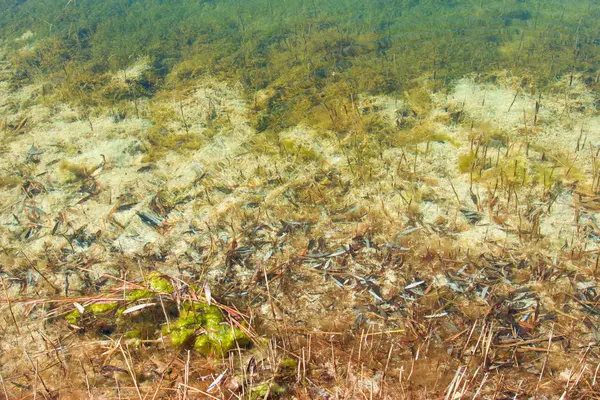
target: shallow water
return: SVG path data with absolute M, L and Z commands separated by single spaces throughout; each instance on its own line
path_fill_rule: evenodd
M 598 337 L 596 281 L 600 243 L 600 99 L 600 1 L 244 0 L 0 0 L 0 274 L 6 300 L 0 295 L 0 316 L 7 322 L 0 333 L 0 375 L 19 398 L 39 389 L 37 364 L 21 362 L 24 349 L 39 361 L 48 397 L 60 391 L 79 399 L 85 386 L 91 397 L 187 396 L 186 387 L 201 391 L 220 378 L 216 398 L 263 398 L 271 381 L 286 398 L 400 398 L 466 398 L 478 391 L 485 398 L 569 394 L 578 399 L 593 394 L 600 358 L 589 347 Z M 183 316 L 193 302 L 216 302 L 228 318 L 214 318 L 224 338 L 236 321 L 253 338 L 254 346 L 233 351 L 235 339 L 201 342 L 212 325 Z

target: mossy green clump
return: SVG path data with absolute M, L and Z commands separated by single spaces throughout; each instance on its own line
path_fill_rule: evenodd
M 544 189 L 548 189 L 552 186 L 556 179 L 555 172 L 553 168 L 540 163 L 534 166 L 534 169 L 536 173 L 535 179 L 536 178 L 538 184 L 543 185 Z
M 449 135 L 439 129 L 438 125 L 430 122 L 424 122 L 414 127 L 409 131 L 400 131 L 396 140 L 396 145 L 417 145 L 423 143 L 435 142 L 444 143 L 448 142 L 453 145 L 457 145 L 456 141 Z
M 76 309 L 75 309 L 65 316 L 65 320 L 70 324 L 73 325 L 77 325 L 81 319 L 81 315 L 79 311 Z
M 132 291 L 131 291 L 126 294 L 126 299 L 129 301 L 136 301 L 145 298 L 149 298 L 153 295 L 152 291 L 144 289 L 137 289 Z
M 469 153 L 462 154 L 458 156 L 458 169 L 460 173 L 467 173 L 471 171 L 475 160 L 475 153 L 472 151 L 467 152 Z
M 136 329 L 125 333 L 124 336 L 125 339 L 138 339 L 140 338 L 142 333 L 140 329 Z
M 298 366 L 298 363 L 296 359 L 292 358 L 287 358 L 283 360 L 282 360 L 280 364 L 280 370 L 283 372 L 287 372 L 291 371 L 295 372 Z
M 287 393 L 288 390 L 286 386 L 281 385 L 275 382 L 265 382 L 251 388 L 250 395 L 250 399 L 261 399 L 266 397 L 268 393 L 270 398 L 280 396 L 282 396 Z
M 415 114 L 420 115 L 425 114 L 430 111 L 433 105 L 432 103 L 432 99 L 429 92 L 425 88 L 421 87 L 417 87 L 411 89 L 404 94 L 405 100 Z
M 304 147 L 300 147 L 302 148 L 299 148 L 297 153 L 300 158 L 304 161 L 318 161 L 322 159 L 322 156 L 312 149 Z
M 160 123 L 149 128 L 145 138 L 147 142 L 147 153 L 143 160 L 146 162 L 151 162 L 162 158 L 168 151 L 198 150 L 206 143 L 205 139 L 197 133 L 192 133 L 172 132 Z M 154 119 L 161 119 L 160 114 L 157 114 Z M 190 128 L 186 126 L 186 131 Z
M 208 332 L 208 338 L 212 345 L 211 350 L 216 355 L 221 355 L 226 353 L 237 346 L 244 346 L 249 344 L 249 339 L 245 333 L 240 329 L 227 324 L 222 324 L 216 332 Z
M 69 182 L 73 182 L 83 180 L 89 177 L 91 172 L 90 168 L 89 168 L 84 164 L 79 164 L 66 160 L 62 160 L 59 164 L 59 168 L 62 173 L 68 174 L 69 178 L 66 180 Z
M 79 325 L 94 332 L 97 327 L 103 329 L 107 326 L 111 327 L 111 334 L 118 334 L 133 342 L 140 345 L 142 340 L 153 340 L 160 334 L 169 338 L 171 345 L 176 348 L 194 349 L 203 355 L 221 356 L 237 346 L 244 346 L 249 344 L 250 340 L 243 330 L 227 322 L 218 306 L 197 302 L 185 301 L 178 309 L 173 300 L 165 297 L 166 308 L 143 307 L 139 311 L 123 314 L 135 302 L 140 300 L 147 301 L 157 295 L 172 293 L 174 289 L 170 281 L 161 274 L 154 272 L 147 277 L 147 283 L 150 289 L 139 289 L 127 292 L 124 301 L 91 304 L 85 307 L 85 319 L 77 308 L 65 316 L 66 321 L 72 325 Z M 163 317 L 167 314 L 175 315 L 178 311 L 179 317 L 168 321 Z
M 284 138 L 279 141 L 281 150 L 290 155 L 298 158 L 299 160 L 307 162 L 315 161 L 319 161 L 323 159 L 322 155 L 317 151 L 314 147 L 307 143 L 302 143 L 297 141 L 293 138 Z
M 105 314 L 116 309 L 120 304 L 116 302 L 111 303 L 98 303 L 89 305 L 85 309 L 94 315 L 98 315 Z M 69 324 L 76 325 L 81 322 L 82 315 L 78 309 L 75 309 L 65 316 L 65 319 Z
M 107 313 L 115 309 L 119 306 L 119 303 L 115 302 L 113 303 L 101 303 L 93 304 L 87 307 L 87 311 L 88 309 L 92 314 L 96 315 L 103 314 Z
M 204 335 L 200 335 L 195 338 L 194 345 L 194 349 L 203 355 L 210 355 L 212 347 L 212 345 L 211 341 L 208 336 Z
M 126 341 L 127 345 L 130 347 L 139 348 L 143 343 L 143 335 L 141 330 L 139 329 L 135 329 L 124 334 L 123 337 Z
M 159 272 L 154 272 L 149 275 L 147 279 L 150 289 L 156 292 L 163 293 L 168 293 L 168 294 L 172 293 L 174 289 L 170 281 L 163 276 Z
M 505 183 L 512 184 L 516 184 L 520 186 L 525 186 L 529 184 L 534 177 L 530 175 L 530 162 L 526 157 L 520 156 L 512 156 L 499 161 L 497 168 L 496 166 L 484 171 L 479 178 L 483 181 L 493 182 L 500 177 Z
M 194 340 L 196 333 L 196 329 L 190 328 L 180 328 L 178 329 L 174 329 L 168 331 L 171 343 L 174 347 L 181 348 L 189 347 Z
M 238 346 L 246 346 L 250 341 L 247 335 L 240 329 L 225 322 L 222 314 L 219 308 L 213 305 L 209 305 L 202 303 L 185 303 L 183 307 L 179 318 L 163 328 L 163 334 L 169 336 L 172 346 L 180 348 L 193 348 L 203 355 L 221 355 Z

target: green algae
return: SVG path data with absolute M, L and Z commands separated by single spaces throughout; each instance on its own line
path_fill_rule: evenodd
M 280 371 L 284 374 L 289 373 L 295 373 L 297 369 L 298 365 L 298 361 L 296 359 L 292 358 L 287 358 L 283 360 L 282 360 L 279 366 L 280 367 Z
M 105 314 L 109 312 L 114 310 L 119 307 L 119 302 L 113 302 L 111 303 L 100 303 L 92 304 L 86 307 L 85 310 L 90 312 L 94 316 Z M 82 316 L 78 309 L 75 309 L 65 316 L 65 320 L 72 325 L 76 325 L 81 322 Z
M 129 291 L 126 293 L 125 297 L 128 301 L 133 302 L 143 299 L 147 299 L 153 297 L 156 293 L 171 294 L 174 289 L 172 285 L 169 280 L 157 272 L 152 272 L 147 278 L 147 283 L 150 289 L 137 289 Z
M 79 311 L 76 309 L 75 309 L 65 316 L 65 320 L 70 324 L 75 325 L 77 325 L 81 319 L 81 315 Z
M 59 164 L 59 168 L 62 173 L 67 175 L 66 182 L 74 182 L 83 180 L 89 177 L 91 172 L 94 170 L 84 164 L 80 164 L 66 160 L 62 160 Z
M 149 298 L 153 296 L 153 292 L 149 290 L 145 289 L 138 289 L 130 291 L 125 295 L 126 299 L 133 302 L 134 301 L 141 300 L 139 299 Z
M 77 308 L 65 316 L 65 320 L 72 325 L 81 325 L 85 329 L 90 328 L 94 330 L 100 325 L 100 330 L 122 335 L 125 339 L 135 341 L 137 346 L 144 340 L 166 337 L 171 346 L 178 349 L 194 349 L 203 355 L 221 355 L 238 346 L 245 346 L 251 342 L 243 330 L 226 321 L 219 307 L 201 302 L 183 301 L 178 308 L 174 299 L 163 295 L 173 293 L 174 287 L 167 277 L 157 272 L 152 272 L 146 277 L 147 289 L 137 289 L 126 292 L 123 300 L 114 302 L 91 304 L 85 308 L 86 311 L 83 316 Z M 150 307 L 143 307 L 134 312 L 125 314 L 126 310 L 131 308 L 140 300 L 146 301 Z M 161 296 L 162 307 L 154 307 L 157 296 Z M 175 315 L 173 319 L 167 317 L 167 314 Z M 193 284 L 192 290 L 199 290 Z M 116 309 L 114 315 L 108 314 Z
M 220 309 L 214 305 L 210 305 L 203 303 L 186 301 L 182 304 L 177 318 L 167 323 L 163 311 L 157 312 L 157 308 L 152 307 L 144 308 L 138 312 L 125 315 L 124 312 L 134 301 L 151 298 L 156 295 L 153 291 L 166 293 L 173 290 L 171 283 L 159 274 L 152 274 L 148 281 L 153 290 L 135 290 L 126 294 L 126 302 L 99 303 L 86 306 L 86 318 L 76 309 L 65 316 L 65 320 L 72 325 L 82 324 L 86 327 L 93 328 L 98 318 L 102 317 L 102 326 L 105 331 L 107 326 L 116 334 L 120 334 L 126 339 L 134 341 L 137 346 L 144 339 L 153 339 L 161 335 L 167 338 L 172 347 L 179 349 L 195 349 L 199 354 L 220 356 L 235 348 L 248 345 L 250 340 L 243 330 L 226 321 Z M 113 310 L 117 310 L 114 320 L 108 315 Z M 173 305 L 167 302 L 166 309 L 170 309 Z
M 182 306 L 182 311 L 179 318 L 163 328 L 163 335 L 169 336 L 171 344 L 175 347 L 182 348 L 195 348 L 200 354 L 207 355 L 223 355 L 235 347 L 248 345 L 250 341 L 248 337 L 240 328 L 233 326 L 226 322 L 219 308 L 213 305 L 209 305 L 202 303 L 193 303 L 187 302 Z
M 149 275 L 147 279 L 150 289 L 156 292 L 163 293 L 168 293 L 168 294 L 172 293 L 174 289 L 170 281 L 158 272 L 154 272 Z
M 22 183 L 22 179 L 18 177 L 14 176 L 4 175 L 0 175 L 0 188 L 6 188 L 10 189 L 15 187 Z
M 138 339 L 140 338 L 142 333 L 140 329 L 136 329 L 125 333 L 124 336 L 124 338 L 129 339 Z
M 264 399 L 269 393 L 269 398 L 282 396 L 288 392 L 288 388 L 275 382 L 265 382 L 252 387 L 250 391 L 250 399 Z
M 119 307 L 119 303 L 115 302 L 113 303 L 99 303 L 93 304 L 87 307 L 86 309 L 90 311 L 91 313 L 95 315 L 104 314 L 114 310 Z
M 465 153 L 458 156 L 458 160 L 457 161 L 458 165 L 458 169 L 460 173 L 467 173 L 471 171 L 476 158 L 475 153 L 472 151 L 467 152 L 469 153 Z
M 195 338 L 194 345 L 194 349 L 201 354 L 207 356 L 211 354 L 212 347 L 212 343 L 210 339 L 205 335 L 200 335 Z
M 211 344 L 211 350 L 214 354 L 219 356 L 238 346 L 242 347 L 250 343 L 249 339 L 243 331 L 236 327 L 226 324 L 224 325 L 220 325 L 217 331 L 208 333 L 208 339 Z
M 175 347 L 180 348 L 188 347 L 193 341 L 196 335 L 196 330 L 191 328 L 179 328 L 181 329 L 168 330 L 168 334 L 170 339 L 171 344 Z

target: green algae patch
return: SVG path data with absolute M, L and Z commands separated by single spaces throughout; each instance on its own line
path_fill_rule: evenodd
M 280 371 L 282 375 L 286 375 L 295 374 L 297 370 L 298 367 L 298 363 L 296 359 L 292 358 L 287 358 L 283 360 L 282 360 L 279 366 Z
M 0 188 L 6 188 L 10 189 L 15 187 L 22 183 L 22 179 L 21 178 L 7 175 L 4 175 L 0 176 Z
M 125 296 L 128 301 L 132 302 L 143 299 L 147 299 L 153 297 L 155 293 L 170 294 L 174 291 L 174 289 L 170 281 L 158 272 L 152 272 L 147 278 L 147 282 L 149 289 L 137 289 L 127 292 Z
M 79 311 L 76 309 L 75 309 L 65 316 L 65 320 L 70 324 L 73 325 L 77 325 L 81 319 L 81 315 Z
M 236 327 L 226 324 L 222 324 L 216 332 L 208 332 L 208 338 L 212 345 L 211 349 L 214 354 L 219 356 L 238 346 L 244 346 L 249 344 L 249 339 L 243 331 Z
M 147 279 L 150 289 L 156 292 L 164 293 L 168 293 L 168 294 L 172 293 L 174 289 L 170 281 L 158 272 L 152 272 Z
M 124 338 L 129 339 L 139 339 L 141 335 L 141 331 L 140 329 L 137 329 L 127 332 L 124 334 Z
M 104 335 L 118 335 L 139 345 L 145 340 L 154 340 L 164 337 L 171 346 L 177 349 L 194 349 L 199 353 L 206 356 L 220 356 L 237 347 L 249 345 L 250 340 L 243 330 L 227 321 L 219 307 L 201 302 L 184 301 L 178 305 L 172 298 L 163 295 L 173 293 L 174 288 L 169 279 L 157 272 L 153 272 L 145 279 L 149 288 L 132 290 L 125 293 L 125 298 L 119 301 L 93 304 L 85 307 L 85 312 L 81 313 L 79 309 L 75 309 L 65 316 L 66 321 L 72 325 L 78 325 L 84 330 Z M 158 296 L 164 297 L 162 307 L 155 307 L 158 302 Z M 135 311 L 125 313 L 127 309 Z
M 175 347 L 182 348 L 193 348 L 203 355 L 214 355 L 219 356 L 224 354 L 238 346 L 247 346 L 250 342 L 248 336 L 240 329 L 231 325 L 225 321 L 223 316 L 219 308 L 213 305 L 209 305 L 202 303 L 195 303 L 185 302 L 179 318 L 163 328 L 163 335 L 169 336 L 171 344 Z
M 472 151 L 469 152 L 464 154 L 459 155 L 458 158 L 458 169 L 460 173 L 467 173 L 471 171 L 473 166 L 473 164 L 475 161 L 475 153 Z
M 136 289 L 126 294 L 126 299 L 129 301 L 135 301 L 146 298 L 149 298 L 153 296 L 153 292 L 149 290 L 143 289 Z
M 118 308 L 119 304 L 117 301 L 112 303 L 102 303 L 92 304 L 86 307 L 85 309 L 95 316 L 105 314 Z M 80 323 L 82 319 L 82 315 L 78 309 L 75 309 L 65 316 L 65 319 L 69 324 L 76 325 Z
M 269 398 L 282 396 L 287 393 L 288 388 L 275 382 L 265 382 L 251 388 L 250 395 L 250 399 L 260 399 L 265 398 L 268 393 Z
M 201 354 L 207 356 L 211 354 L 212 346 L 211 340 L 205 335 L 200 335 L 195 338 L 194 345 L 194 349 Z
M 179 328 L 181 329 L 170 330 L 169 332 L 171 344 L 175 347 L 180 348 L 188 347 L 194 341 L 196 334 L 196 330 L 191 328 Z
M 93 304 L 87 307 L 87 308 L 91 313 L 95 315 L 104 314 L 114 310 L 119 307 L 119 303 L 115 302 L 113 303 L 107 303 Z
M 67 181 L 71 182 L 76 181 L 82 180 L 88 177 L 90 173 L 90 169 L 86 165 L 68 161 L 69 160 L 62 160 L 59 164 L 59 168 L 62 173 L 68 175 Z

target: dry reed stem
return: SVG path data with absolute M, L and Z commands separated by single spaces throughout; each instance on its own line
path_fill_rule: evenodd
M 9 309 L 10 314 L 18 334 L 21 335 L 21 333 L 12 308 L 12 304 L 10 299 L 9 298 L 7 289 L 5 285 L 4 280 L 1 276 L 0 281 L 2 284 L 3 289 L 5 293 L 5 301 L 7 302 Z
M 139 388 L 136 375 L 133 366 L 133 360 L 128 350 L 127 354 L 122 345 L 120 340 L 116 343 L 116 347 L 118 347 L 123 357 L 128 369 L 130 375 L 134 384 L 135 389 L 140 400 L 143 400 L 143 397 Z

